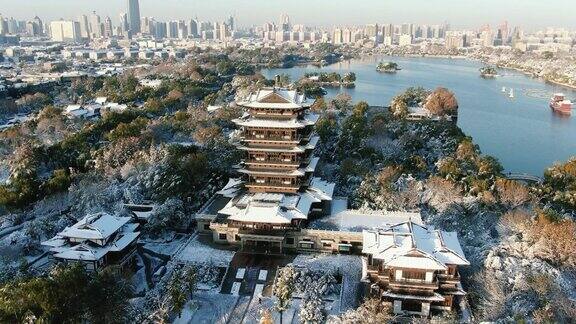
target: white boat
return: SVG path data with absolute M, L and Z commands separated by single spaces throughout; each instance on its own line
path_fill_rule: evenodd
M 505 93 L 506 91 L 506 87 L 502 87 L 501 92 Z
M 514 90 L 512 89 L 510 89 L 509 96 L 510 98 L 514 98 Z

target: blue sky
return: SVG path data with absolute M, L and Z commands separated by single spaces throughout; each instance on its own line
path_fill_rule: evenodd
M 142 15 L 155 17 L 161 20 L 176 19 L 185 19 L 197 16 L 202 20 L 223 20 L 228 14 L 234 14 L 241 25 L 261 24 L 267 21 L 278 21 L 280 14 L 284 12 L 290 15 L 292 22 L 310 25 L 327 26 L 349 24 L 361 24 L 375 22 L 389 22 L 394 23 L 411 22 L 427 24 L 440 23 L 445 20 L 457 27 L 475 27 L 487 23 L 495 25 L 506 19 L 512 25 L 521 25 L 528 29 L 549 26 L 567 27 L 576 29 L 576 20 L 572 17 L 576 10 L 576 0 L 140 0 L 141 11 Z M 114 21 L 118 21 L 118 14 L 126 10 L 126 0 L 0 0 L 0 15 L 25 19 L 38 15 L 45 20 L 61 18 L 74 19 L 83 13 L 88 14 L 94 9 L 102 16 L 110 16 Z

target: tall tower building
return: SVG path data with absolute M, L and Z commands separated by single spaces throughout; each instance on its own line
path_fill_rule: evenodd
M 82 15 L 79 19 L 79 23 L 81 36 L 83 38 L 90 38 L 90 28 L 88 20 L 88 18 L 86 15 Z
M 235 25 L 235 21 L 233 16 L 231 16 L 233 15 L 229 16 L 226 22 L 226 24 L 227 24 L 230 31 L 234 31 L 236 26 Z
M 129 28 L 132 34 L 135 34 L 140 32 L 141 31 L 140 20 L 140 15 L 139 0 L 128 0 L 128 6 L 127 10 L 128 16 Z
M 99 15 L 98 16 L 94 10 L 90 18 L 90 30 L 92 37 L 97 38 L 98 38 L 102 37 L 103 33 L 103 29 L 101 25 L 101 19 Z
M 343 39 L 342 38 L 342 30 L 338 28 L 336 28 L 333 33 L 333 44 L 342 44 Z
M 126 13 L 120 13 L 119 17 L 120 19 L 120 27 L 123 35 L 125 36 L 129 33 L 127 33 L 129 30 L 128 18 Z
M 34 17 L 34 22 L 37 26 L 38 27 L 38 31 L 39 35 L 43 35 L 44 33 L 44 26 L 42 20 L 37 16 Z
M 193 38 L 197 38 L 199 35 L 199 22 L 195 19 L 191 19 L 189 22 L 189 36 Z
M 81 38 L 80 37 L 80 26 L 78 22 L 72 21 L 54 21 L 50 23 L 50 28 L 52 40 L 59 42 L 79 42 Z
M 113 27 L 112 22 L 109 16 L 108 15 L 105 19 L 104 24 L 104 37 L 109 38 L 113 36 Z
M 280 18 L 280 27 L 281 31 L 290 31 L 291 29 L 290 20 L 288 15 L 286 14 L 282 14 Z
M 240 128 L 237 148 L 244 152 L 244 159 L 237 167 L 242 179 L 230 179 L 227 185 L 217 195 L 213 201 L 218 201 L 213 208 L 217 215 L 210 216 L 209 229 L 213 231 L 213 236 L 217 242 L 239 243 L 244 248 L 253 247 L 282 252 L 284 244 L 296 244 L 285 240 L 288 234 L 298 232 L 307 223 L 309 215 L 321 215 L 329 212 L 334 188 L 334 184 L 328 183 L 313 175 L 319 160 L 313 153 L 318 141 L 313 128 L 319 116 L 308 111 L 313 102 L 295 91 L 276 88 L 264 88 L 250 95 L 237 104 L 247 110 L 245 116 L 234 121 Z
M 1 14 L 0 16 L 0 35 L 4 35 L 8 33 L 8 25 L 6 19 L 3 18 Z

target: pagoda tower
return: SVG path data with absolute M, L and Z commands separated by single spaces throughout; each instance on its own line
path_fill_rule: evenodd
M 236 147 L 246 153 L 238 170 L 245 178 L 244 185 L 250 193 L 278 193 L 293 194 L 301 191 L 309 185 L 319 159 L 314 157 L 312 153 L 318 141 L 318 137 L 314 133 L 314 126 L 319 116 L 308 111 L 313 102 L 295 91 L 276 88 L 266 88 L 253 93 L 244 101 L 237 104 L 246 109 L 245 115 L 241 118 L 233 120 L 241 130 L 240 142 Z

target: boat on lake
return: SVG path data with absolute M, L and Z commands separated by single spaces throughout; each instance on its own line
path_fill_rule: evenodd
M 504 93 L 506 92 L 506 87 L 502 87 L 501 92 Z
M 509 94 L 509 98 L 514 98 L 515 94 L 514 96 L 514 90 L 515 89 L 511 88 Z
M 562 93 L 555 93 L 551 99 L 550 104 L 550 108 L 554 111 L 561 114 L 566 115 L 571 115 L 571 111 L 573 105 L 571 101 L 566 99 L 564 94 Z

